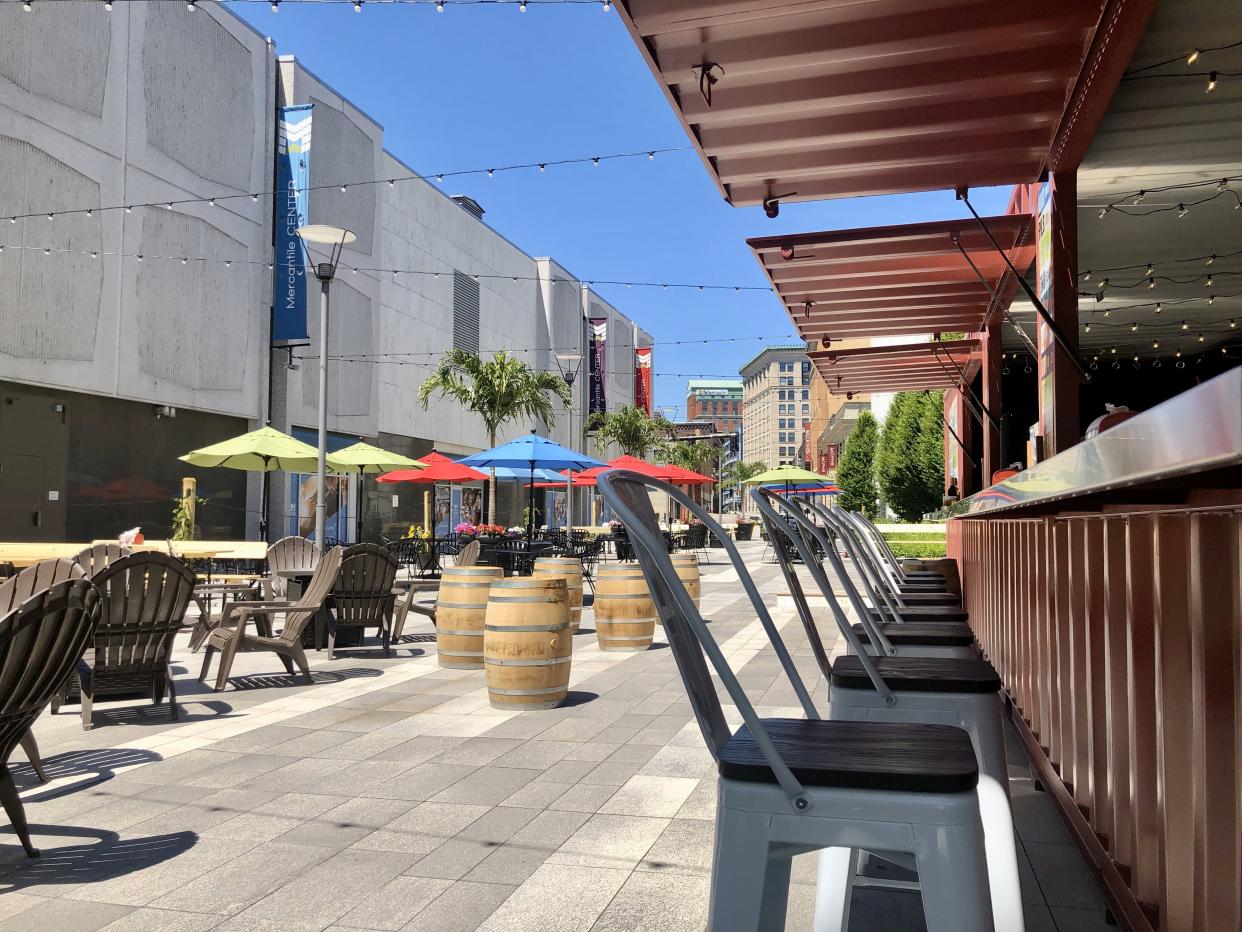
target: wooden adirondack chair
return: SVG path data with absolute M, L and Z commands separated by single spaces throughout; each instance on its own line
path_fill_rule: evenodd
M 58 582 L 32 595 L 0 620 L 0 800 L 28 856 L 37 858 L 39 851 L 33 847 L 22 803 L 8 768 L 8 760 L 14 748 L 21 742 L 60 684 L 66 680 L 89 643 L 100 614 L 99 590 L 84 576 Z
M 267 562 L 270 575 L 265 584 L 265 596 L 270 601 L 279 601 L 287 598 L 289 580 L 278 575 L 279 570 L 311 568 L 317 566 L 319 558 L 314 542 L 304 537 L 290 536 L 276 542 L 267 549 Z
M 385 656 L 390 655 L 390 647 L 395 597 L 393 590 L 398 566 L 397 560 L 386 548 L 372 543 L 355 544 L 344 551 L 336 582 L 329 600 L 328 647 L 330 657 L 334 656 L 334 647 L 337 630 L 342 627 L 359 627 L 364 635 L 367 627 L 376 626 L 381 634 Z
M 160 704 L 168 694 L 170 718 L 177 722 L 179 715 L 170 663 L 174 638 L 181 628 L 193 591 L 196 575 L 181 559 L 157 552 L 137 552 L 116 560 L 92 578 L 100 589 L 102 610 L 91 644 L 78 663 L 76 674 L 68 679 L 52 704 L 53 713 L 70 698 L 75 685 L 79 693 L 83 730 L 92 728 L 92 709 L 95 696 L 149 692 L 153 704 Z
M 214 653 L 221 653 L 215 691 L 222 691 L 226 684 L 237 652 L 270 651 L 279 657 L 287 672 L 294 673 L 293 664 L 313 683 L 300 639 L 303 629 L 323 607 L 337 579 L 342 557 L 341 547 L 334 547 L 323 555 L 307 588 L 299 601 L 236 602 L 228 605 L 219 626 L 212 631 L 206 642 L 204 661 L 199 679 L 206 680 Z M 265 617 L 277 613 L 285 614 L 284 629 L 277 635 L 273 635 Z M 260 627 L 258 635 L 246 632 L 246 626 L 253 616 Z
M 85 578 L 85 570 L 76 560 L 63 558 L 40 561 L 5 579 L 0 585 L 0 618 L 14 611 L 35 594 L 63 581 Z M 46 783 L 49 779 L 43 765 L 36 741 L 31 731 L 27 730 L 20 740 L 20 744 L 39 780 Z
M 100 543 L 83 549 L 73 557 L 74 561 L 81 565 L 87 577 L 92 578 L 112 563 L 132 553 L 131 549 L 115 543 Z

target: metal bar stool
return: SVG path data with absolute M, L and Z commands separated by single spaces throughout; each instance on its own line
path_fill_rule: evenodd
M 961 623 L 967 621 L 968 615 L 961 607 L 952 605 L 911 605 L 903 603 L 894 593 L 854 537 L 838 526 L 840 509 L 827 509 L 807 499 L 795 498 L 794 502 L 812 521 L 816 521 L 840 542 L 841 546 L 857 568 L 871 603 L 869 614 L 881 622 L 954 622 Z
M 907 568 L 896 556 L 875 523 L 859 512 L 846 512 L 862 533 L 870 537 L 882 552 L 886 562 L 901 579 L 908 582 L 930 581 L 940 584 L 945 584 L 944 574 L 935 570 L 916 570 Z
M 716 932 L 784 929 L 792 856 L 835 847 L 892 853 L 913 863 L 921 876 L 924 912 L 930 932 L 993 930 L 984 839 L 979 811 L 978 766 L 967 734 L 954 726 L 909 723 L 822 721 L 753 581 L 723 529 L 684 494 L 666 483 L 630 471 L 611 470 L 598 477 L 599 488 L 615 514 L 625 522 L 706 743 L 718 764 L 719 794 L 709 925 Z M 805 719 L 760 719 L 673 568 L 658 529 L 647 490 L 663 491 L 698 515 L 722 543 L 802 707 Z M 735 733 L 728 727 L 712 675 L 712 669 L 745 723 Z M 835 921 L 841 927 L 847 919 L 848 902 L 837 896 Z
M 961 622 L 907 622 L 898 617 L 893 621 L 885 621 L 864 604 L 858 590 L 824 531 L 817 527 L 812 535 L 794 524 L 812 552 L 817 548 L 823 551 L 825 560 L 832 566 L 859 621 L 851 627 L 864 648 L 870 647 L 869 653 L 879 656 L 938 657 L 977 659 L 973 634 L 969 626 Z M 786 535 L 779 530 L 772 503 L 763 501 L 760 505 L 761 515 L 774 541 L 781 567 L 803 625 L 814 625 L 813 615 L 791 560 Z M 811 576 L 834 616 L 841 614 L 840 604 L 825 573 L 822 561 L 815 560 L 807 566 Z M 776 503 L 782 511 L 794 511 L 799 503 L 781 497 Z M 875 592 L 864 574 L 862 581 L 874 605 L 877 601 Z M 846 651 L 854 651 L 851 643 Z M 815 526 L 807 519 L 808 527 Z
M 830 611 L 851 652 L 827 664 L 825 650 L 813 646 L 821 637 L 808 611 L 801 618 L 829 689 L 830 716 L 833 720 L 942 723 L 960 726 L 970 735 L 980 768 L 978 791 L 983 817 L 995 928 L 1019 932 L 1024 929 L 1004 744 L 1000 677 L 987 661 L 977 659 L 889 656 L 870 657 L 836 600 L 829 600 Z M 805 562 L 812 553 L 807 541 L 825 533 L 796 507 L 759 488 L 752 493 L 774 541 L 787 540 L 796 547 Z M 819 894 L 822 905 L 847 895 L 854 878 L 853 863 L 840 852 L 821 857 Z M 834 923 L 836 907 L 823 907 L 823 921 L 817 919 L 816 932 L 845 928 Z
M 898 591 L 914 595 L 933 594 L 957 598 L 956 594 L 948 591 L 946 581 L 941 573 L 930 577 L 915 577 L 907 575 L 905 570 L 896 561 L 879 531 L 872 524 L 864 524 L 860 514 L 843 509 L 836 509 L 838 523 L 851 533 L 858 544 L 867 551 L 876 567 Z

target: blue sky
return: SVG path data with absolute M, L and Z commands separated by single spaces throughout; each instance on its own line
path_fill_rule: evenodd
M 687 145 L 687 138 L 615 12 L 603 13 L 598 5 L 532 7 L 523 15 L 514 7 L 449 7 L 440 15 L 431 8 L 366 6 L 360 15 L 346 5 L 323 8 L 288 4 L 275 15 L 264 5 L 237 4 L 229 7 L 275 41 L 278 53 L 292 55 L 384 126 L 386 147 L 422 173 Z M 758 208 L 732 208 L 723 201 L 696 155 L 689 151 L 642 159 L 445 181 L 449 193 L 469 193 L 485 207 L 489 224 L 530 254 L 555 258 L 581 279 L 680 281 L 761 285 L 766 282 L 744 242 L 748 236 L 958 217 L 965 211 L 948 192 L 787 205 L 773 221 Z M 656 404 L 684 408 L 686 375 L 730 376 L 764 344 L 753 338 L 791 335 L 794 328 L 771 292 L 722 293 L 599 286 L 598 291 L 655 336 Z M 974 199 L 982 209 L 1002 211 L 1006 191 L 978 192 Z M 675 346 L 667 341 L 737 336 L 737 343 Z

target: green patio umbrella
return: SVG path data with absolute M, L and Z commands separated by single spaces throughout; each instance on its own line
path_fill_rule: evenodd
M 330 470 L 338 473 L 355 474 L 359 477 L 358 490 L 359 496 L 356 527 L 356 540 L 361 541 L 363 495 L 362 476 L 367 473 L 385 473 L 400 469 L 425 469 L 428 465 L 418 460 L 394 453 L 364 442 L 360 442 L 336 451 L 327 457 Z
M 178 458 L 192 465 L 206 468 L 221 467 L 264 473 L 261 499 L 263 506 L 260 516 L 260 535 L 266 540 L 266 526 L 267 472 L 278 471 L 313 473 L 317 467 L 317 449 L 268 426 L 190 452 Z
M 766 471 L 744 481 L 743 485 L 795 485 L 811 483 L 822 485 L 826 481 L 826 477 L 797 466 L 789 465 L 784 465 Z

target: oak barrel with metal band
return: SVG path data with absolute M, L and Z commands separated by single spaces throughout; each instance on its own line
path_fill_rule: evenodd
M 501 567 L 476 566 L 472 567 L 450 567 L 443 570 L 436 606 L 436 635 L 438 662 L 441 667 L 459 669 L 479 669 L 483 667 L 483 631 L 488 595 L 493 582 L 504 577 Z
M 656 612 L 645 577 L 639 565 L 630 565 L 599 567 L 595 572 L 594 600 L 593 604 L 597 637 L 600 651 L 642 651 L 648 649 L 652 643 L 656 621 Z
M 570 557 L 540 557 L 534 561 L 533 577 L 564 578 L 567 584 L 570 612 L 570 622 L 572 631 L 577 632 L 580 627 L 583 602 L 583 576 L 581 560 Z
M 701 584 L 698 558 L 697 554 L 692 552 L 688 553 L 673 553 L 670 557 L 676 573 L 691 597 L 696 608 L 700 608 L 701 600 Z
M 572 657 L 572 635 L 567 584 L 563 578 L 533 577 L 504 578 L 493 583 L 488 597 L 483 640 L 484 665 L 490 703 L 494 708 L 526 710 L 550 709 L 560 705 L 567 697 Z

